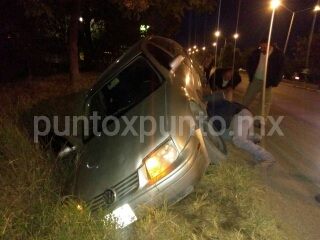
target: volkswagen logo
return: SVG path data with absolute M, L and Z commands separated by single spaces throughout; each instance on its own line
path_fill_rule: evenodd
M 103 194 L 103 198 L 106 204 L 109 205 L 115 202 L 116 198 L 116 194 L 114 190 L 110 189 L 106 189 L 108 190 L 105 190 Z

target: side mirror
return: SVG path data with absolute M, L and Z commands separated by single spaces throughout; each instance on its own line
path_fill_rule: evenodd
M 181 56 L 183 55 L 179 55 L 175 57 L 169 64 L 169 65 L 171 69 L 171 71 L 175 71 L 180 65 L 183 61 L 185 57 Z
M 51 151 L 59 158 L 64 158 L 76 152 L 82 145 L 82 144 L 81 140 L 75 137 L 69 136 L 68 137 L 64 136 L 59 136 L 54 133 L 51 131 L 45 136 L 41 136 L 40 141 L 40 143 L 42 147 L 45 151 Z
M 74 146 L 71 147 L 67 145 L 65 145 L 65 147 L 64 145 L 58 153 L 58 158 L 62 159 L 63 158 L 68 156 L 73 153 L 76 149 L 76 147 Z

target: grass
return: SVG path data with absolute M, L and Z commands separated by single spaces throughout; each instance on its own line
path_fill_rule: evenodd
M 228 161 L 209 167 L 205 175 L 195 190 L 189 196 L 173 206 L 167 206 L 165 202 L 162 208 L 148 208 L 146 216 L 124 229 L 117 229 L 114 221 L 103 221 L 103 211 L 94 217 L 88 210 L 77 211 L 77 202 L 70 197 L 61 197 L 65 182 L 68 177 L 70 164 L 57 159 L 49 153 L 44 151 L 32 141 L 30 134 L 33 129 L 33 115 L 43 115 L 51 117 L 55 115 L 63 116 L 75 114 L 81 114 L 81 108 L 74 107 L 83 101 L 85 90 L 89 88 L 97 75 L 85 75 L 82 81 L 71 87 L 67 83 L 67 75 L 60 75 L 45 79 L 34 79 L 16 86 L 10 86 L 1 92 L 1 99 L 5 107 L 0 115 L 0 186 L 1 190 L 0 213 L 0 233 L 1 239 L 137 239 L 231 239 L 285 239 L 289 234 L 282 231 L 279 227 L 277 222 L 269 213 L 269 207 L 263 197 L 264 191 L 257 178 L 257 173 L 237 159 L 237 154 L 230 153 Z

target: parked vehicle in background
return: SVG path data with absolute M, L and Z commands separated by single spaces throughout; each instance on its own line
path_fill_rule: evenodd
M 226 145 L 221 137 L 217 135 L 212 126 L 205 119 L 206 113 L 203 105 L 195 90 L 201 90 L 201 81 L 204 77 L 199 67 L 195 66 L 184 49 L 177 43 L 172 40 L 160 37 L 147 37 L 138 42 L 108 67 L 88 93 L 84 107 L 84 113 L 88 121 L 84 121 L 82 144 L 64 147 L 60 154 L 67 152 L 75 154 L 77 164 L 70 193 L 81 198 L 86 203 L 84 207 L 90 207 L 93 212 L 101 208 L 106 211 L 106 217 L 113 215 L 119 220 L 119 224 L 124 227 L 143 215 L 143 206 L 159 206 L 166 201 L 170 206 L 185 197 L 191 192 L 206 170 L 209 164 L 223 160 L 227 153 Z
M 291 75 L 286 75 L 282 78 L 289 79 L 295 81 L 304 82 L 313 84 L 318 85 L 320 84 L 320 72 L 309 70 L 311 69 L 303 69 L 299 72 L 295 72 Z
M 304 81 L 308 83 L 317 84 L 317 85 L 320 84 L 320 72 L 313 71 L 309 69 L 302 69 L 302 70 L 299 74 L 300 79 L 298 80 L 303 81 Z

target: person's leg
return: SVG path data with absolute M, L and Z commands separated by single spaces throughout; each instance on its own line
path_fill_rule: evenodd
M 251 141 L 256 144 L 261 142 L 262 138 L 262 136 L 260 134 L 252 132 L 252 133 L 249 132 L 247 139 Z
M 269 114 L 270 109 L 272 102 L 274 94 L 273 89 L 273 87 L 270 87 L 266 89 L 265 102 L 265 113 L 264 118 L 266 123 L 268 119 L 267 117 Z
M 265 125 L 266 124 L 268 120 L 267 115 L 268 117 L 269 113 L 273 98 L 273 87 L 268 87 L 270 88 L 266 88 L 265 95 L 264 112 L 263 114 L 262 111 L 262 96 L 259 100 L 259 108 L 257 110 L 257 116 L 262 116 L 261 123 Z
M 259 92 L 261 92 L 263 84 L 263 81 L 257 79 L 253 79 L 253 81 L 249 84 L 243 97 L 243 105 L 248 108 L 250 108 L 250 106 L 253 101 Z
M 244 109 L 239 112 L 239 114 L 235 115 L 232 121 L 232 129 L 234 133 L 233 139 L 233 143 L 238 147 L 243 149 L 249 152 L 255 157 L 258 162 L 265 160 L 275 162 L 275 159 L 272 154 L 268 152 L 263 148 L 253 143 L 252 141 L 248 140 L 248 136 L 249 130 L 252 131 L 251 127 L 253 122 L 252 115 L 250 111 L 246 109 Z

